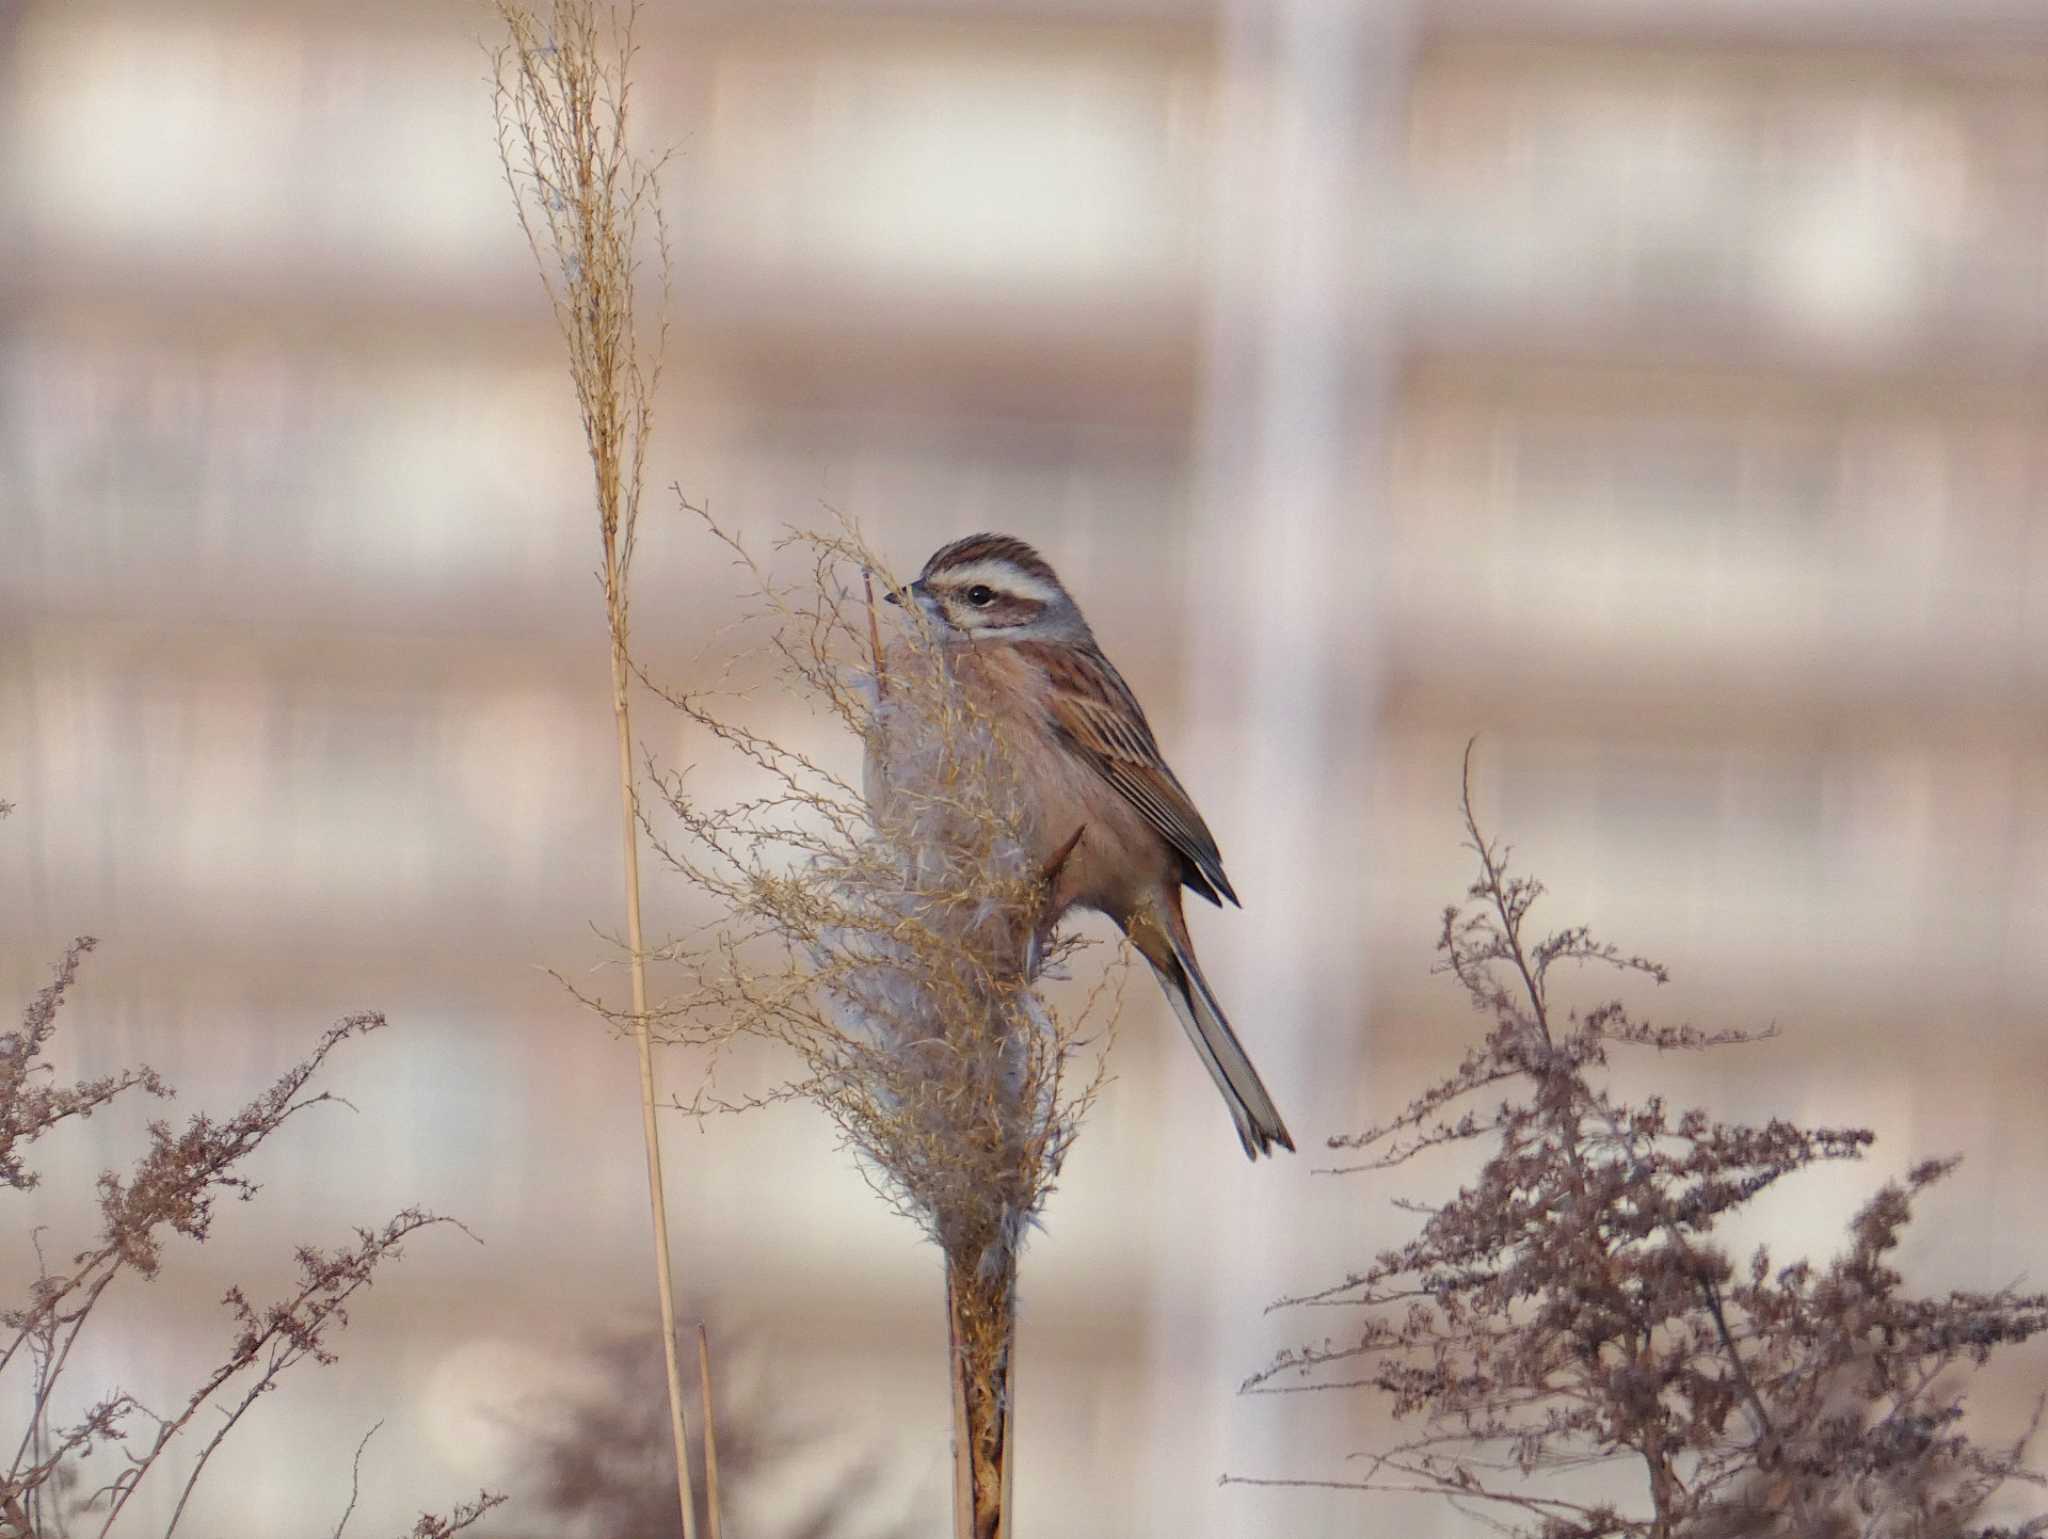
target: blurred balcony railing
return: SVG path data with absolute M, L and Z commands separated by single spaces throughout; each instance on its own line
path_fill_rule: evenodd
M 1761 358 L 1791 369 L 1922 359 L 1952 368 L 1980 356 L 1988 367 L 2038 355 L 2048 324 L 2048 52 L 1987 54 L 1960 46 L 1902 53 L 1860 48 L 1496 43 L 1457 37 L 1441 41 L 1418 69 L 1413 110 L 1415 300 L 1420 337 L 1459 346 L 1551 345 L 1573 352 Z

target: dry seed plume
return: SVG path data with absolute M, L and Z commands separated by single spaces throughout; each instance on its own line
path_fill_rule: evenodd
M 754 584 L 785 684 L 838 718 L 865 748 L 872 796 L 815 757 L 742 725 L 743 697 L 650 687 L 752 766 L 767 789 L 735 806 L 700 805 L 679 775 L 654 774 L 680 832 L 653 840 L 663 858 L 728 916 L 708 942 L 676 943 L 659 953 L 682 981 L 654 1013 L 664 1039 L 710 1049 L 714 1068 L 737 1042 L 758 1038 L 790 1051 L 800 1072 L 768 1094 L 725 1100 L 708 1084 L 689 1109 L 704 1112 L 802 1096 L 831 1117 L 878 1189 L 937 1244 L 945 1259 L 955 1355 L 963 1533 L 1000 1534 L 1018 1251 L 1101 1084 L 1099 1058 L 1087 1073 L 1075 1067 L 1123 974 L 1114 967 L 1072 1014 L 1055 1009 L 1038 987 L 1069 949 L 1045 936 L 1047 873 L 1031 860 L 1000 730 L 961 697 L 917 616 L 887 610 L 890 639 L 880 657 L 870 574 L 884 564 L 851 532 L 791 535 L 777 551 L 804 564 L 796 581 L 778 580 L 736 540 L 723 536 Z

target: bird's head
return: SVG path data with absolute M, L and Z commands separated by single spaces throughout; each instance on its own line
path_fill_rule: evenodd
M 947 544 L 929 558 L 918 579 L 905 590 L 931 620 L 942 640 L 1035 640 L 1078 643 L 1089 638 L 1087 623 L 1047 562 L 1026 542 L 1006 535 L 978 534 Z M 891 593 L 888 602 L 902 603 L 900 595 Z

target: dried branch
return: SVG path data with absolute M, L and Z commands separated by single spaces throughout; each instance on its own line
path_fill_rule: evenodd
M 1954 1373 L 2048 1330 L 2048 1295 L 2001 1292 L 1915 1299 L 1888 1263 L 1919 1194 L 1954 1166 L 1932 1161 L 1882 1189 L 1852 1224 L 1849 1250 L 1827 1266 L 1775 1266 L 1761 1250 L 1740 1273 L 1711 1238 L 1717 1223 L 1784 1179 L 1821 1163 L 1861 1158 L 1874 1141 L 1867 1129 L 1723 1124 L 1702 1111 L 1618 1100 L 1598 1081 L 1611 1043 L 1681 1051 L 1754 1042 L 1769 1034 L 1654 1025 L 1616 997 L 1583 1012 L 1558 1008 L 1550 987 L 1559 963 L 1594 964 L 1663 984 L 1664 968 L 1570 927 L 1537 938 L 1529 923 L 1543 886 L 1512 871 L 1507 847 L 1486 838 L 1473 811 L 1468 748 L 1461 810 L 1479 875 L 1439 925 L 1440 966 L 1491 1021 L 1484 1040 L 1389 1123 L 1330 1143 L 1372 1156 L 1347 1170 L 1390 1168 L 1454 1144 L 1489 1150 L 1477 1178 L 1424 1216 L 1417 1236 L 1336 1282 L 1274 1306 L 1357 1309 L 1365 1318 L 1351 1335 L 1285 1350 L 1243 1384 L 1244 1393 L 1375 1392 L 1423 1433 L 1375 1458 L 1354 1489 L 1424 1491 L 1494 1509 L 1502 1531 L 1546 1539 L 1864 1536 L 1868 1539 L 1976 1539 L 2048 1532 L 2048 1515 L 2017 1529 L 1986 1527 L 1981 1518 L 1999 1491 L 2043 1482 L 2024 1462 L 2029 1431 L 2006 1448 L 1978 1444 L 1963 1433 Z M 1532 1484 L 1545 1474 L 1618 1460 L 1641 1472 L 1639 1504 L 1574 1508 Z
M 223 1299 L 240 1328 L 229 1356 L 192 1393 L 178 1415 L 160 1422 L 156 1438 L 114 1489 L 115 1499 L 101 1532 L 111 1528 L 128 1497 L 174 1436 L 184 1429 L 219 1390 L 251 1368 L 259 1370 L 203 1446 L 192 1467 L 165 1532 L 170 1539 L 212 1455 L 260 1397 L 274 1388 L 282 1374 L 306 1359 L 329 1366 L 337 1359 L 324 1340 L 328 1328 L 346 1328 L 348 1299 L 368 1285 L 379 1265 L 402 1255 L 402 1241 L 423 1228 L 454 1221 L 408 1208 L 377 1231 L 358 1230 L 355 1246 L 330 1254 L 307 1246 L 297 1252 L 301 1284 L 293 1296 L 257 1311 L 238 1287 L 231 1287 Z
M 78 937 L 66 948 L 53 981 L 36 995 L 24 1012 L 21 1029 L 0 1035 L 0 1183 L 22 1191 L 33 1188 L 40 1178 L 23 1164 L 23 1150 L 68 1117 L 85 1118 L 123 1092 L 136 1088 L 151 1096 L 168 1097 L 169 1089 L 153 1070 L 144 1065 L 64 1087 L 45 1086 L 38 1081 L 55 1071 L 43 1055 L 67 994 L 75 982 L 82 959 L 98 945 L 94 937 Z
M 424 1512 L 414 1526 L 402 1539 L 447 1539 L 474 1526 L 493 1510 L 507 1502 L 505 1495 L 480 1491 L 477 1498 L 456 1507 L 444 1516 Z
M 370 1441 L 385 1423 L 381 1418 L 366 1431 L 356 1447 L 351 1466 L 351 1486 L 349 1499 L 333 1531 L 331 1539 L 341 1539 L 344 1532 L 356 1508 L 360 1493 L 360 1480 L 363 1455 Z
M 29 1374 L 16 1393 L 26 1412 L 0 1483 L 0 1517 L 23 1535 L 60 1532 L 64 1493 L 80 1485 L 81 1471 L 98 1451 L 118 1450 L 124 1465 L 80 1510 L 106 1503 L 97 1531 L 104 1535 L 122 1518 L 136 1490 L 209 1405 L 222 1416 L 189 1467 L 167 1533 L 175 1531 L 215 1451 L 282 1374 L 309 1358 L 320 1364 L 335 1360 L 328 1338 L 348 1323 L 347 1304 L 419 1228 L 450 1222 L 411 1208 L 339 1251 L 299 1250 L 300 1284 L 291 1295 L 259 1310 L 235 1287 L 225 1297 L 237 1329 L 228 1350 L 171 1415 L 158 1415 L 126 1393 L 106 1394 L 67 1423 L 56 1418 L 75 1348 L 98 1317 L 112 1283 L 126 1273 L 148 1282 L 160 1273 L 171 1236 L 206 1241 L 221 1197 L 251 1200 L 259 1187 L 245 1172 L 246 1162 L 294 1116 L 340 1098 L 311 1084 L 338 1046 L 384 1028 L 383 1016 L 367 1012 L 345 1018 L 323 1034 L 313 1051 L 231 1117 L 193 1116 L 179 1129 L 160 1119 L 147 1129 L 147 1146 L 124 1175 L 107 1170 L 96 1181 L 100 1223 L 94 1240 L 54 1273 L 36 1234 L 37 1274 L 24 1299 L 0 1309 L 0 1328 L 11 1334 L 0 1352 L 0 1379 L 11 1370 Z M 27 1148 L 63 1121 L 86 1116 L 128 1088 L 168 1097 L 172 1090 L 151 1069 L 130 1069 L 65 1088 L 54 1088 L 48 1055 L 64 1004 L 93 942 L 84 938 L 68 948 L 53 980 L 24 1010 L 21 1028 L 0 1038 L 0 1138 L 7 1188 L 29 1190 L 38 1178 L 23 1162 Z M 216 1402 L 239 1381 L 241 1394 L 226 1405 Z

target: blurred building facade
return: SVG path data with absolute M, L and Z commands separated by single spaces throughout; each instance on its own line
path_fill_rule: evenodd
M 1248 911 L 1196 922 L 1203 949 L 1305 1148 L 1395 1108 L 1454 1054 L 1472 1020 L 1428 968 L 1437 908 L 1461 892 L 1456 765 L 1477 732 L 1481 811 L 1555 891 L 1555 912 L 1672 963 L 1674 1014 L 1787 1031 L 1740 1062 L 1698 1066 L 1688 1087 L 1726 1109 L 1875 1125 L 1883 1171 L 1951 1150 L 1970 1156 L 1919 1267 L 1932 1284 L 2004 1281 L 2048 1257 L 2024 1192 L 2043 1177 L 2048 810 L 2048 17 L 2026 4 L 1443 0 L 859 5 L 649 6 L 639 80 L 645 144 L 669 144 L 677 324 L 654 469 L 760 542 L 843 509 L 909 568 L 954 534 L 1003 527 L 1039 543 L 1071 583 L 1215 825 Z M 279 1406 L 208 1517 L 222 1535 L 270 1533 L 382 1413 L 415 1430 L 375 1491 L 390 1514 L 481 1478 L 518 1484 L 523 1415 L 577 1393 L 590 1332 L 648 1314 L 630 1064 L 533 969 L 594 964 L 614 901 L 602 646 L 574 408 L 492 150 L 479 12 L 444 5 L 98 1 L 0 10 L 0 793 L 23 806 L 0 834 L 12 998 L 76 931 L 108 939 L 78 1008 L 85 1068 L 150 1057 L 202 1105 L 246 1093 L 333 1014 L 374 1004 L 399 1023 L 347 1087 L 363 1118 L 310 1134 L 272 1175 L 291 1205 L 196 1258 L 101 1369 L 141 1383 L 206 1349 L 219 1287 L 252 1257 L 414 1199 L 464 1215 L 489 1245 L 416 1253 L 364 1311 L 343 1389 Z M 1215 1488 L 1218 1473 L 1327 1477 L 1379 1431 L 1370 1408 L 1232 1396 L 1274 1349 L 1339 1325 L 1260 1315 L 1268 1299 L 1338 1274 L 1401 1231 L 1380 1190 L 1286 1166 L 1248 1169 L 1166 1012 L 1134 990 L 1113 1086 L 1029 1259 L 1020 1505 L 1026 1526 L 1086 1535 L 1324 1533 L 1378 1522 L 1346 1495 Z M 907 1227 L 881 1211 L 823 1130 L 791 1112 L 671 1134 L 684 1273 L 745 1339 L 768 1400 L 806 1406 L 811 1484 L 866 1456 L 889 1472 L 833 1533 L 927 1528 L 944 1500 L 938 1279 Z M 644 647 L 680 669 L 734 611 L 731 572 L 654 492 L 637 609 Z M 1788 1232 L 1819 1248 L 1875 1169 L 1788 1204 Z M 796 1521 L 795 1479 L 750 1494 L 750 1532 Z M 655 725 L 655 748 L 686 762 L 702 749 Z

